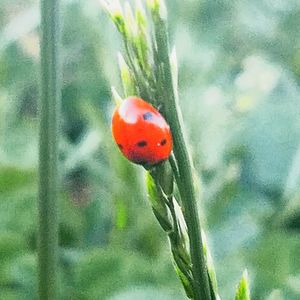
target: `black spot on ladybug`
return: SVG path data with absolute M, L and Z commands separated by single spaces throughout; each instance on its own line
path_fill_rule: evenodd
M 151 112 L 147 112 L 143 114 L 143 119 L 147 121 L 147 120 L 151 120 L 153 117 L 152 113 Z
M 164 138 L 160 143 L 161 146 L 164 146 L 167 142 L 166 138 L 165 140 Z
M 117 144 L 120 149 L 123 149 L 123 146 L 121 144 Z
M 145 147 L 147 144 L 147 142 L 143 140 L 141 142 L 140 140 L 137 144 L 138 147 Z

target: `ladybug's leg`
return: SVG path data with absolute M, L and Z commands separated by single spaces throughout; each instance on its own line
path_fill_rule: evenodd
M 162 106 L 164 105 L 160 104 L 155 108 L 160 112 L 161 112 Z

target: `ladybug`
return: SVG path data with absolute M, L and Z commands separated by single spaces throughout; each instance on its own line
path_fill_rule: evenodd
M 123 154 L 131 162 L 145 166 L 153 166 L 164 160 L 168 159 L 172 150 L 173 143 L 170 128 L 163 116 L 153 106 L 142 99 L 135 96 L 131 96 L 124 100 L 114 111 L 112 119 L 112 133 L 116 143 Z

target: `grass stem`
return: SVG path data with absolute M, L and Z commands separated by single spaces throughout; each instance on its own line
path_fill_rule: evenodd
M 177 99 L 177 94 L 174 90 L 171 67 L 170 63 L 168 35 L 165 21 L 158 16 L 154 20 L 156 47 L 159 54 L 158 58 L 158 62 L 162 67 L 163 73 L 161 76 L 161 101 L 164 105 L 164 111 L 171 128 L 174 141 L 174 153 L 177 163 L 180 181 L 178 186 L 181 197 L 184 213 L 188 229 L 188 233 L 190 242 L 190 251 L 192 263 L 192 271 L 194 279 L 194 288 L 193 286 L 195 300 L 210 300 L 211 298 L 207 268 L 204 256 L 202 239 L 193 179 L 192 172 L 192 164 L 188 153 L 186 140 L 185 140 L 181 118 L 181 111 Z
M 59 117 L 60 95 L 60 74 L 59 51 L 59 38 L 60 34 L 59 17 L 59 0 L 41 0 L 41 88 L 40 111 L 39 177 L 39 226 L 38 249 L 39 299 L 44 300 L 57 299 L 57 277 L 58 229 L 58 161 L 58 140 L 59 128 L 58 123 Z

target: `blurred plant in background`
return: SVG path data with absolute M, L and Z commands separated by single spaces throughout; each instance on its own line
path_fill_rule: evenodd
M 171 40 L 176 45 L 180 72 L 179 82 L 181 103 L 197 172 L 201 173 L 206 223 L 218 277 L 220 295 L 225 299 L 233 298 L 234 288 L 240 277 L 240 271 L 247 266 L 249 272 L 253 299 L 299 299 L 300 265 L 299 249 L 300 207 L 299 193 L 300 173 L 299 145 L 300 137 L 300 38 L 299 34 L 300 6 L 298 0 L 230 1 L 167 1 L 169 13 Z M 119 47 L 117 34 L 96 1 L 63 1 L 63 132 L 61 140 L 62 187 L 60 201 L 60 257 L 61 299 L 90 299 L 184 299 L 180 284 L 173 271 L 164 237 L 149 210 L 140 169 L 133 166 L 120 156 L 112 141 L 109 128 L 111 109 L 109 81 L 117 82 L 117 66 L 112 53 Z M 0 290 L 2 299 L 31 299 L 36 295 L 37 141 L 37 116 L 39 58 L 38 41 L 39 19 L 37 1 L 2 0 L 0 16 L 0 262 Z

